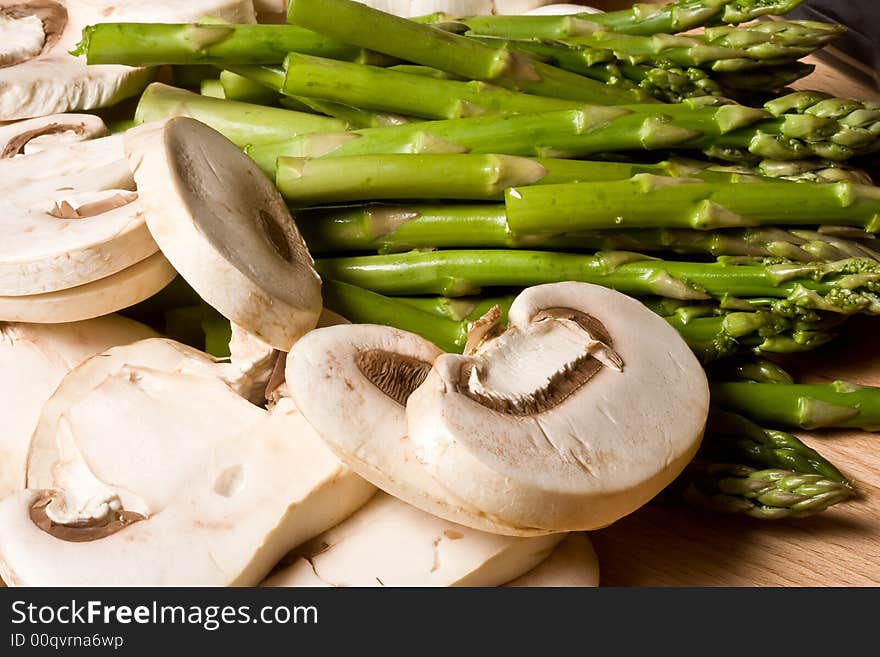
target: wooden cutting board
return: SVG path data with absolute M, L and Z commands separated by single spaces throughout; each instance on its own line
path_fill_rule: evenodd
M 591 534 L 599 558 L 602 586 L 880 586 L 880 434 L 846 431 L 798 432 L 803 441 L 818 450 L 854 481 L 861 496 L 809 518 L 770 521 L 701 511 L 678 506 L 648 505 L 609 527 Z M 801 382 L 826 382 L 837 378 L 880 387 L 880 318 L 859 318 L 836 342 L 809 355 L 787 359 L 786 366 Z
M 764 521 L 742 516 L 726 515 L 652 503 L 609 527 L 591 534 L 600 562 L 602 586 L 880 586 L 880 434 L 848 431 L 797 433 L 808 444 L 816 448 L 856 483 L 860 496 L 814 517 L 779 521 Z M 838 378 L 862 384 L 880 386 L 880 318 L 858 318 L 835 343 L 810 354 L 787 359 L 786 365 L 800 382 L 827 382 Z M 794 86 L 801 89 L 820 89 L 839 96 L 880 101 L 880 91 L 852 65 L 827 57 L 811 57 L 804 60 L 818 65 L 814 73 Z M 607 9 L 631 5 L 629 2 L 582 2 Z

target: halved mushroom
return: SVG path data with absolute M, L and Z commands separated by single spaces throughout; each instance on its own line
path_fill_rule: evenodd
M 0 246 L 0 296 L 20 296 L 50 293 L 88 284 L 121 272 L 157 253 L 158 247 L 147 228 L 135 190 L 134 181 L 124 154 L 122 136 L 116 135 L 92 140 L 56 146 L 33 154 L 0 159 L 0 230 L 4 236 Z
M 376 490 L 335 459 L 290 402 L 277 404 L 272 414 L 246 401 L 213 373 L 211 359 L 170 341 L 158 339 L 138 342 L 90 359 L 67 375 L 44 408 L 29 451 L 27 489 L 0 501 L 0 576 L 13 585 L 249 585 L 258 583 L 278 560 L 293 548 L 338 523 L 362 505 Z
M 228 319 L 277 349 L 287 351 L 298 338 L 316 326 L 322 304 L 320 282 L 307 247 L 276 187 L 242 151 L 215 130 L 191 118 L 179 117 L 145 125 L 126 132 L 126 149 L 150 231 L 166 257 L 203 299 Z
M 164 3 L 151 0 L 128 0 L 124 2 L 109 0 L 0 0 L 0 121 L 37 117 L 69 111 L 109 106 L 125 98 L 138 94 L 152 78 L 152 69 L 118 66 L 88 66 L 83 59 L 68 54 L 81 37 L 82 29 L 90 24 L 105 22 L 189 22 L 210 14 L 233 22 L 255 22 L 251 0 L 190 0 L 184 3 Z
M 80 286 L 42 294 L 14 296 L 0 296 L 0 321 L 9 321 L 43 323 L 61 323 L 85 320 L 113 313 L 134 305 L 154 295 L 171 282 L 178 274 L 160 252 L 155 254 L 115 274 Z
M 542 563 L 566 534 L 531 537 L 508 537 L 478 531 L 435 517 L 380 491 L 358 511 L 338 525 L 294 551 L 296 559 L 291 565 L 279 570 L 264 582 L 263 586 L 335 586 L 339 587 L 402 586 L 498 586 L 519 576 Z
M 53 147 L 102 137 L 107 134 L 106 126 L 100 117 L 89 114 L 56 114 L 48 116 L 13 122 L 6 125 L 0 125 L 0 159 L 10 158 L 22 155 L 29 155 Z
M 44 402 L 50 397 L 65 374 L 88 358 L 112 347 L 155 336 L 154 332 L 142 324 L 120 316 L 111 315 L 82 322 L 55 325 L 10 323 L 0 323 L 0 371 L 5 373 L 0 382 L 0 395 L 6 409 L 0 440 L 0 498 L 24 487 L 27 450 Z
M 572 532 L 566 536 L 564 540 L 556 546 L 550 556 L 529 572 L 504 585 L 509 587 L 599 587 L 600 568 L 598 559 L 589 537 L 584 532 Z
M 480 509 L 479 516 L 465 512 L 458 522 L 490 531 L 519 534 L 597 529 L 611 523 L 643 505 L 670 483 L 692 458 L 700 444 L 708 412 L 709 394 L 704 370 L 680 335 L 664 320 L 631 297 L 601 286 L 571 282 L 531 287 L 518 296 L 509 310 L 509 327 L 484 330 L 482 341 L 467 355 L 445 354 L 437 359 L 425 381 L 407 401 L 407 431 L 425 475 L 466 508 Z
M 612 290 L 579 282 L 530 287 L 511 305 L 508 329 L 498 326 L 498 312 L 474 324 L 466 355 L 442 354 L 419 336 L 370 325 L 315 330 L 296 344 L 287 359 L 287 381 L 293 401 L 340 458 L 377 486 L 425 511 L 473 528 L 500 534 L 527 535 L 593 529 L 607 525 L 643 505 L 676 477 L 692 457 L 700 444 L 708 410 L 708 385 L 702 367 L 677 332 L 638 301 Z M 406 423 L 401 421 L 401 404 L 405 404 Z

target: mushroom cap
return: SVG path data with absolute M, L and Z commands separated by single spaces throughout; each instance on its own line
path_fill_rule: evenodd
M 147 258 L 115 274 L 75 287 L 47 293 L 22 296 L 0 296 L 0 321 L 9 321 L 43 323 L 59 323 L 79 321 L 113 313 L 134 305 L 156 294 L 173 280 L 177 273 L 161 253 L 155 253 Z
M 380 491 L 350 518 L 295 550 L 298 559 L 291 565 L 275 573 L 264 582 L 263 586 L 353 586 L 360 587 L 383 586 L 497 586 L 527 572 L 545 560 L 557 544 L 564 538 L 564 534 L 533 537 L 500 536 L 467 528 L 426 513 Z
M 215 130 L 193 119 L 177 117 L 126 132 L 126 148 L 150 231 L 166 257 L 202 298 L 228 319 L 279 350 L 288 351 L 294 342 L 316 325 L 322 306 L 320 282 L 307 248 L 275 186 L 243 152 Z
M 0 230 L 5 235 L 0 247 L 0 296 L 21 296 L 48 293 L 84 285 L 120 272 L 156 253 L 158 248 L 147 227 L 134 188 L 134 182 L 125 157 L 121 134 L 107 137 L 57 146 L 35 153 L 0 160 Z
M 598 587 L 600 582 L 600 565 L 597 555 L 587 534 L 583 532 L 572 532 L 566 536 L 564 540 L 558 544 L 547 558 L 527 573 L 505 584 L 508 587 Z
M 0 324 L 0 371 L 9 374 L 0 381 L 0 396 L 8 410 L 4 415 L 4 427 L 0 435 L 0 498 L 24 487 L 28 447 L 43 406 L 67 372 L 88 358 L 112 347 L 156 336 L 151 329 L 135 321 L 116 315 L 110 315 L 81 322 L 49 325 L 43 324 Z
M 412 447 L 432 488 L 444 488 L 451 499 L 461 500 L 462 515 L 451 519 L 482 530 L 518 534 L 586 530 L 604 527 L 648 502 L 678 475 L 698 450 L 708 413 L 709 395 L 705 371 L 682 338 L 667 322 L 634 299 L 613 290 L 591 284 L 568 282 L 531 287 L 518 296 L 510 308 L 508 330 L 487 342 L 474 355 L 445 354 L 434 361 L 433 370 L 407 401 L 407 428 Z M 564 316 L 572 310 L 581 319 Z M 467 508 L 480 509 L 476 516 Z
M 90 359 L 65 377 L 43 411 L 31 448 L 27 481 L 29 488 L 0 501 L 0 575 L 12 585 L 253 585 L 260 581 L 280 558 L 296 546 L 336 524 L 360 507 L 376 490 L 340 463 L 289 402 L 279 403 L 271 414 L 243 399 L 212 373 L 213 359 L 166 339 L 144 340 Z M 104 521 L 120 517 L 128 519 L 115 531 L 104 531 Z
M 83 27 L 100 22 L 187 22 L 201 19 L 205 15 L 216 16 L 234 23 L 254 23 L 255 17 L 251 0 L 189 0 L 185 2 L 157 2 L 153 0 L 128 0 L 121 2 L 110 0 L 0 0 L 0 15 L 5 11 L 20 17 L 35 14 L 39 16 L 47 30 L 43 46 L 35 56 L 15 58 L 18 63 L 0 69 L 0 121 L 6 121 L 109 106 L 125 98 L 137 95 L 154 77 L 151 69 L 112 65 L 88 66 L 84 57 L 74 57 L 68 53 L 80 39 Z

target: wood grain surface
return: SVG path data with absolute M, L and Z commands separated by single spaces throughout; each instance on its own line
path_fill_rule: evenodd
M 602 586 L 775 586 L 870 587 L 880 585 L 880 434 L 846 431 L 798 432 L 803 441 L 819 450 L 855 482 L 860 496 L 811 518 L 769 521 L 652 503 L 607 528 L 590 534 L 600 560 Z M 857 318 L 837 341 L 811 354 L 786 359 L 785 366 L 802 382 L 825 382 L 840 378 L 858 383 L 880 386 L 880 318 Z M 854 69 L 834 57 L 809 57 L 804 60 L 817 65 L 813 74 L 794 85 L 799 89 L 820 89 L 839 96 L 880 101 L 880 91 Z M 626 7 L 632 2 L 597 2 L 581 2 L 604 9 Z

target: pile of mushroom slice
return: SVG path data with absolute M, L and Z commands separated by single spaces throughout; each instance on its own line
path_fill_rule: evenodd
M 636 300 L 609 289 L 588 284 L 568 282 L 532 287 L 521 293 L 510 307 L 508 328 L 499 325 L 497 312 L 474 324 L 465 355 L 444 354 L 420 336 L 381 326 L 359 325 L 328 327 L 311 332 L 293 347 L 286 360 L 286 382 L 297 407 L 343 462 L 381 489 L 429 513 L 475 529 L 504 535 L 525 536 L 598 529 L 640 508 L 673 480 L 693 457 L 700 444 L 708 411 L 709 394 L 705 373 L 687 345 L 667 323 Z
M 110 0 L 0 0 L 0 122 L 108 106 L 139 93 L 153 78 L 152 69 L 121 66 L 88 66 L 83 59 L 68 54 L 81 38 L 83 28 L 91 24 L 106 22 L 192 22 L 208 15 L 236 23 L 255 23 L 252 0 L 188 0 L 184 2 L 148 0 L 128 0 L 121 2 Z
M 293 551 L 291 564 L 278 570 L 264 582 L 263 586 L 325 586 L 346 587 L 405 586 L 411 587 L 464 586 L 499 586 L 516 579 L 542 563 L 566 535 L 556 534 L 532 537 L 513 537 L 486 533 L 456 524 L 424 512 L 389 495 L 380 492 L 358 511 L 340 524 Z M 587 573 L 597 578 L 598 566 L 594 563 Z
M 25 489 L 0 501 L 0 577 L 14 585 L 256 585 L 289 550 L 343 520 L 369 499 L 375 489 L 338 461 L 290 403 L 280 403 L 270 412 L 246 401 L 217 375 L 214 359 L 170 340 L 154 338 L 115 348 L 88 360 L 68 374 L 45 405 L 31 441 Z
M 49 323 L 78 321 L 106 315 L 135 304 L 157 293 L 175 277 L 176 272 L 161 254 L 147 227 L 124 151 L 122 135 L 105 136 L 106 128 L 98 118 L 79 115 L 57 115 L 18 122 L 0 128 L 0 230 L 5 238 L 0 243 L 0 320 Z

